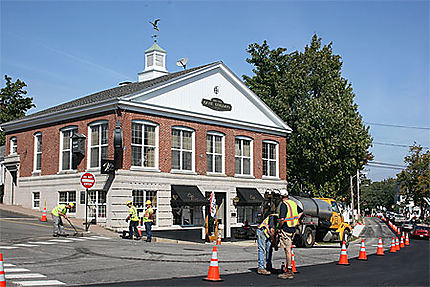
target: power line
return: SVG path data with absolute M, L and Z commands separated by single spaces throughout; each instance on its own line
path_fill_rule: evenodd
M 417 129 L 426 130 L 430 130 L 430 127 L 422 127 L 410 126 L 400 125 L 388 124 L 378 123 L 368 122 L 364 122 L 365 124 L 372 125 L 382 126 L 391 127 L 400 128 Z
M 410 145 L 398 144 L 390 143 L 374 142 L 372 143 L 375 144 L 388 146 L 403 147 L 408 148 L 413 146 Z M 422 147 L 422 148 L 427 149 L 429 149 L 429 147 L 423 146 Z
M 382 168 L 396 170 L 403 170 L 403 168 L 397 167 L 383 166 L 377 165 L 367 164 L 366 166 L 378 168 Z
M 373 161 L 368 163 L 373 164 L 388 166 L 397 167 L 403 168 L 406 168 L 406 166 L 397 164 L 387 163 L 375 161 Z

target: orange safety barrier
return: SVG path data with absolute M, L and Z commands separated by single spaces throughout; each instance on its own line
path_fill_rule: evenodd
M 223 281 L 220 277 L 219 270 L 217 254 L 217 248 L 215 245 L 213 248 L 211 261 L 210 264 L 207 277 L 202 280 L 211 281 Z
M 361 244 L 359 255 L 358 261 L 359 260 L 367 260 L 367 256 L 365 248 L 365 241 L 366 240 L 362 239 Z
M 339 260 L 340 261 L 336 264 L 341 265 L 350 265 L 348 261 L 347 252 L 345 241 L 343 241 L 342 248 L 341 247 L 341 252 Z

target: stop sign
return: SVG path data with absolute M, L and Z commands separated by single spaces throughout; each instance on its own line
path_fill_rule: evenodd
M 85 173 L 81 176 L 80 181 L 81 185 L 85 188 L 88 189 L 94 186 L 95 182 L 95 177 L 92 173 L 86 172 L 88 173 Z

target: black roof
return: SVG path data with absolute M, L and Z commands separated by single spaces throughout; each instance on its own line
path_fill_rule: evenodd
M 100 102 L 111 99 L 113 99 L 128 95 L 148 88 L 187 74 L 200 69 L 213 65 L 221 63 L 221 61 L 216 62 L 185 70 L 173 73 L 168 74 L 154 79 L 142 82 L 134 82 L 116 87 L 105 90 L 86 96 L 37 112 L 23 117 L 20 119 L 30 119 L 37 116 L 46 115 L 53 113 L 89 104 Z

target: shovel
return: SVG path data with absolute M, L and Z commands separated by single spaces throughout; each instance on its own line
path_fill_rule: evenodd
M 78 232 L 76 228 L 75 227 L 67 217 L 66 219 L 72 227 L 74 229 L 75 233 L 72 235 L 77 237 L 81 237 L 85 236 L 83 234 L 83 232 Z

